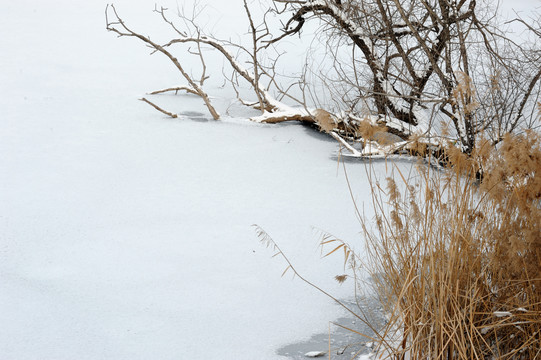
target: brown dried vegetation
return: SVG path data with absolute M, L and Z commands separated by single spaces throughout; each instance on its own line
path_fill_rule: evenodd
M 386 301 L 390 319 L 380 338 L 381 352 L 398 359 L 407 354 L 413 359 L 541 359 L 541 150 L 539 134 L 528 132 L 519 136 L 506 135 L 497 148 L 482 140 L 470 157 L 452 147 L 448 155 L 453 167 L 443 172 L 420 166 L 415 179 L 402 178 L 403 185 L 388 177 L 386 190 L 373 183 L 373 202 L 379 215 L 372 228 L 365 221 L 364 226 L 371 266 L 381 298 Z M 477 181 L 479 169 L 482 169 L 482 182 Z

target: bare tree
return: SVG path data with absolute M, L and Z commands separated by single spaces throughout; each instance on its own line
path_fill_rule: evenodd
M 200 96 L 215 119 L 219 117 L 203 87 L 206 76 L 205 61 L 201 47 L 210 47 L 222 54 L 232 68 L 231 82 L 241 103 L 260 110 L 262 115 L 251 120 L 271 123 L 294 120 L 312 123 L 333 136 L 355 156 L 359 156 L 406 151 L 417 152 L 420 141 L 434 154 L 441 154 L 442 137 L 439 129 L 449 124 L 453 130 L 451 136 L 463 152 L 470 153 L 474 147 L 478 136 L 482 134 L 497 143 L 507 133 L 525 127 L 535 126 L 535 104 L 540 94 L 541 50 L 535 43 L 517 43 L 507 37 L 497 15 L 497 7 L 483 6 L 475 0 L 272 0 L 261 19 L 256 21 L 245 0 L 244 7 L 251 41 L 249 45 L 238 44 L 205 34 L 194 19 L 179 13 L 182 29 L 167 17 L 166 9 L 154 9 L 174 32 L 175 38 L 165 44 L 160 45 L 132 30 L 126 25 L 112 5 L 106 10 L 107 29 L 123 37 L 135 37 L 169 58 L 187 81 L 188 86 L 166 89 L 162 91 L 184 90 Z M 299 79 L 284 87 L 278 82 L 277 64 L 282 54 L 279 49 L 283 40 L 295 34 L 302 34 L 302 30 L 309 21 L 319 24 L 317 36 L 326 46 L 330 69 L 317 75 L 333 94 L 336 109 L 332 112 L 328 103 L 318 103 L 318 110 L 307 100 L 315 91 L 305 82 L 309 67 Z M 193 44 L 203 66 L 202 76 L 197 81 L 187 74 L 171 49 L 175 44 Z M 539 40 L 541 27 L 539 20 L 514 19 Z M 238 87 L 242 80 L 252 89 L 253 99 L 242 99 Z M 398 136 L 385 143 L 374 134 L 383 130 Z M 359 139 L 372 146 L 359 150 L 349 144 L 348 139 Z M 277 30 L 268 19 L 280 20 L 283 26 Z M 301 96 L 293 96 L 294 88 L 301 90 Z M 367 123 L 376 129 L 366 130 Z M 241 63 L 240 56 L 248 60 Z
M 508 39 L 496 22 L 497 8 L 483 8 L 474 0 L 433 0 L 387 1 L 381 0 L 315 1 L 274 0 L 282 5 L 281 14 L 291 14 L 283 32 L 285 36 L 298 33 L 308 18 L 315 17 L 326 22 L 324 32 L 339 45 L 352 47 L 352 61 L 356 66 L 347 70 L 337 69 L 341 81 L 348 81 L 359 90 L 359 98 L 370 98 L 375 113 L 386 116 L 385 123 L 391 130 L 405 138 L 413 131 L 427 131 L 427 108 L 434 110 L 428 120 L 433 120 L 436 114 L 440 121 L 451 120 L 460 144 L 465 152 L 472 152 L 477 133 L 490 129 L 494 141 L 499 141 L 504 133 L 514 130 L 525 117 L 529 100 L 538 96 L 541 67 L 539 47 L 517 44 Z M 479 94 L 492 97 L 481 106 Z M 539 35 L 538 27 L 524 23 L 529 29 Z

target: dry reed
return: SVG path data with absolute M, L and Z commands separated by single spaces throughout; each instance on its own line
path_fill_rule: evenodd
M 256 231 L 262 242 L 271 247 L 286 260 L 288 267 L 302 280 L 336 301 L 355 317 L 368 325 L 376 332 L 377 358 L 406 359 L 541 359 L 541 154 L 540 135 L 532 130 L 519 135 L 505 135 L 497 145 L 480 138 L 475 148 L 467 155 L 451 143 L 445 148 L 446 169 L 432 168 L 424 163 L 418 166 L 415 177 L 406 178 L 396 167 L 401 179 L 387 178 L 384 187 L 368 173 L 372 190 L 372 202 L 376 215 L 373 222 L 361 216 L 368 260 L 364 261 L 347 243 L 328 234 L 322 234 L 321 246 L 331 246 L 324 256 L 343 251 L 344 264 L 350 264 L 357 290 L 363 281 L 358 276 L 361 266 L 369 271 L 375 288 L 389 318 L 382 329 L 376 329 L 365 312 L 356 313 L 342 302 L 301 276 L 275 242 L 259 226 Z M 475 115 L 477 103 L 468 99 L 476 96 L 471 81 L 464 75 L 454 95 L 463 117 Z M 381 130 L 367 123 L 362 129 L 367 140 Z M 338 275 L 335 279 L 342 284 L 349 276 Z M 475 105 L 464 107 L 463 103 Z
M 370 265 L 379 295 L 385 300 L 390 321 L 380 333 L 380 356 L 402 359 L 541 359 L 541 151 L 538 134 L 530 132 L 520 136 L 507 135 L 497 149 L 482 140 L 470 157 L 458 151 L 448 151 L 453 167 L 443 171 L 419 166 L 414 182 L 401 176 L 399 184 L 392 178 L 386 179 L 385 189 L 373 181 L 373 202 L 377 215 L 374 224 L 363 223 Z

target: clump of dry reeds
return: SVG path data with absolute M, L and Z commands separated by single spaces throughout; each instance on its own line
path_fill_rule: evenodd
M 328 235 L 322 237 L 321 246 L 333 246 L 326 256 L 343 249 L 345 263 L 350 265 L 357 285 L 361 285 L 357 273 L 361 264 L 372 273 L 371 279 L 388 315 L 388 322 L 380 329 L 363 314 L 349 308 L 342 302 L 299 275 L 280 248 L 262 229 L 258 228 L 258 237 L 285 259 L 289 268 L 304 281 L 336 301 L 357 318 L 371 327 L 378 335 L 370 340 L 379 343 L 376 358 L 443 360 L 460 359 L 541 359 L 541 136 L 535 131 L 527 131 L 520 135 L 505 135 L 498 144 L 482 139 L 476 141 L 477 146 L 467 153 L 450 143 L 443 152 L 445 168 L 433 168 L 424 163 L 418 166 L 415 176 L 406 178 L 397 167 L 398 181 L 390 176 L 382 186 L 369 172 L 372 189 L 372 202 L 376 215 L 373 222 L 365 218 L 362 222 L 368 260 L 353 251 L 346 242 Z M 475 93 L 467 75 L 461 74 L 461 82 L 454 93 L 456 103 L 463 117 L 475 116 L 477 102 L 473 101 Z M 367 122 L 360 125 L 363 138 L 370 139 L 384 130 Z M 418 147 L 413 153 L 424 155 L 427 148 Z M 335 278 L 342 284 L 349 276 L 340 275 Z M 414 143 L 421 143 L 416 139 L 410 139 Z
M 381 334 L 380 354 L 401 359 L 406 356 L 412 359 L 541 359 L 541 149 L 538 135 L 530 132 L 520 136 L 506 136 L 497 148 L 482 140 L 470 157 L 450 148 L 448 155 L 452 167 L 442 171 L 419 165 L 416 178 L 402 177 L 398 183 L 392 178 L 387 178 L 385 186 L 373 182 L 373 201 L 377 214 L 374 223 L 364 223 L 371 269 L 381 298 L 386 302 L 390 321 Z

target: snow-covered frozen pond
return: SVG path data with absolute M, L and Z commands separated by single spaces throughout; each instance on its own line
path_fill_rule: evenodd
M 102 1 L 85 2 L 25 0 L 1 4 L 0 103 L 0 359 L 281 359 L 276 349 L 327 330 L 328 321 L 340 317 L 340 309 L 329 300 L 298 280 L 280 276 L 286 265 L 260 244 L 251 225 L 259 224 L 277 240 L 303 274 L 340 297 L 351 296 L 350 286 L 338 286 L 332 278 L 343 271 L 341 257 L 321 260 L 312 225 L 344 238 L 356 239 L 359 229 L 344 177 L 332 155 L 337 149 L 336 143 L 298 124 L 257 125 L 240 118 L 227 118 L 221 122 L 203 121 L 201 101 L 190 96 L 160 98 L 177 112 L 185 112 L 198 121 L 168 119 L 137 99 L 150 90 L 178 84 L 176 74 L 167 62 L 152 55 L 137 42 L 118 39 L 105 31 Z M 117 2 L 119 9 L 143 19 L 151 13 L 154 1 Z M 366 191 L 361 180 L 364 168 L 351 171 L 361 198 Z
M 132 39 L 117 39 L 105 30 L 105 1 L 22 0 L 2 2 L 0 17 L 0 243 L 0 360 L 167 359 L 284 359 L 277 350 L 327 331 L 328 322 L 344 315 L 333 302 L 295 278 L 280 276 L 286 265 L 260 244 L 251 225 L 258 224 L 274 237 L 301 273 L 342 300 L 352 295 L 351 283 L 339 286 L 332 277 L 343 272 L 342 257 L 320 258 L 314 226 L 351 242 L 358 241 L 360 229 L 342 169 L 333 156 L 337 143 L 299 124 L 257 125 L 238 114 L 218 122 L 209 120 L 199 99 L 189 96 L 164 96 L 158 99 L 172 111 L 186 114 L 186 118 L 169 119 L 137 99 L 149 91 L 182 84 L 171 65 Z M 143 29 L 154 6 L 154 0 L 122 0 L 115 2 L 125 18 Z M 362 163 L 347 166 L 356 199 L 360 205 L 369 193 Z M 244 14 L 232 5 L 242 6 L 240 0 L 216 2 L 233 27 Z M 230 94 L 216 100 L 223 112 L 236 109 L 229 101 Z

